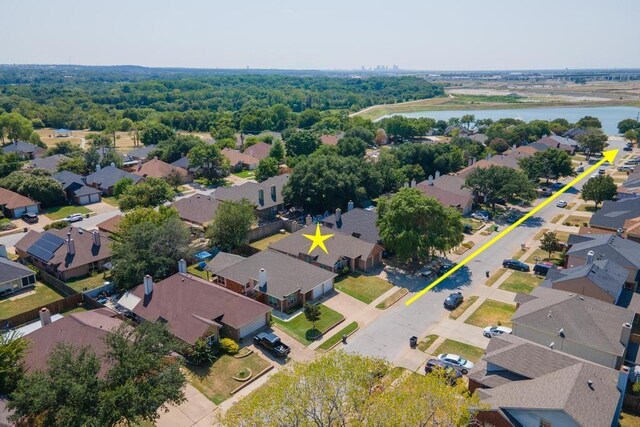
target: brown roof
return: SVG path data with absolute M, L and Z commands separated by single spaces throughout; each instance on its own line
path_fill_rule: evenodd
M 118 227 L 123 217 L 122 215 L 116 215 L 102 222 L 97 224 L 96 227 L 101 231 L 111 233 L 115 233 L 118 231 Z
M 515 153 L 519 154 L 519 157 L 528 157 L 533 155 L 538 152 L 540 151 L 534 147 L 528 146 L 520 146 L 515 149 Z M 512 149 L 508 151 L 504 154 L 509 154 L 514 152 L 514 150 Z
M 133 312 L 146 320 L 155 322 L 161 318 L 168 323 L 169 330 L 177 337 L 186 342 L 192 344 L 206 333 L 215 324 L 227 325 L 234 329 L 239 329 L 271 311 L 270 307 L 254 300 L 191 275 L 177 273 L 153 285 L 153 290 L 150 296 L 144 297 L 144 285 L 139 285 L 130 292 L 141 300 L 134 308 Z
M 158 159 L 154 159 L 147 162 L 143 163 L 138 166 L 136 171 L 132 172 L 136 175 L 144 177 L 165 178 L 169 176 L 173 173 L 177 173 L 184 177 L 188 175 L 187 171 L 182 168 L 174 166 L 163 161 Z
M 612 235 L 616 233 L 614 231 L 588 227 L 581 226 L 577 234 L 583 235 L 584 233 L 585 235 L 592 234 L 608 234 Z
M 243 154 L 251 156 L 259 160 L 261 160 L 268 157 L 271 148 L 270 144 L 263 142 L 259 142 L 245 149 Z
M 104 338 L 108 332 L 119 327 L 123 322 L 116 317 L 117 313 L 105 308 L 71 314 L 28 334 L 24 337 L 30 341 L 25 357 L 25 365 L 27 370 L 42 370 L 46 368 L 50 353 L 58 343 L 66 343 L 78 347 L 84 346 L 89 347 L 96 355 L 100 356 L 104 354 L 107 348 L 104 342 Z
M 259 159 L 249 155 L 240 152 L 236 150 L 232 150 L 228 148 L 224 148 L 221 152 L 229 161 L 232 167 L 240 163 L 248 165 L 257 164 L 259 161 Z
M 195 224 L 204 225 L 211 221 L 220 203 L 221 202 L 210 196 L 198 193 L 186 198 L 180 199 L 173 203 L 172 207 L 178 211 L 181 219 Z
M 30 206 L 36 204 L 40 203 L 27 197 L 6 189 L 0 187 L 0 206 L 4 205 L 6 209 L 13 209 Z
M 341 138 L 342 137 L 338 135 L 334 135 L 326 134 L 319 137 L 323 145 L 324 144 L 329 145 L 336 146 L 338 142 Z
M 438 199 L 443 205 L 451 207 L 458 207 L 462 209 L 474 200 L 471 191 L 463 186 L 465 181 L 458 176 L 443 175 L 432 181 L 433 185 L 429 185 L 429 180 L 421 181 L 416 187 L 428 196 Z
M 529 156 L 525 153 L 515 151 L 517 152 L 509 152 L 509 154 L 495 155 L 487 159 L 482 159 L 477 161 L 473 164 L 457 172 L 457 176 L 465 178 L 474 170 L 477 168 L 487 168 L 494 165 L 497 166 L 503 166 L 519 170 L 518 159 Z

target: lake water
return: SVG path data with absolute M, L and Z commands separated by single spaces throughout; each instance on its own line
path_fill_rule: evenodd
M 532 120 L 553 120 L 557 118 L 563 118 L 572 123 L 587 115 L 599 118 L 606 134 L 613 135 L 618 134 L 617 125 L 621 120 L 629 118 L 636 119 L 640 113 L 640 108 L 628 106 L 609 106 L 605 107 L 551 107 L 504 109 L 451 110 L 427 111 L 404 113 L 399 113 L 404 116 L 416 118 L 421 117 L 428 117 L 437 120 L 447 120 L 453 117 L 461 117 L 466 114 L 473 114 L 476 119 L 489 119 L 497 120 L 503 118 L 514 118 L 528 122 Z

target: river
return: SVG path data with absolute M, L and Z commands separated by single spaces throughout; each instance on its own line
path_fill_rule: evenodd
M 612 135 L 618 134 L 617 125 L 619 121 L 629 118 L 637 119 L 640 112 L 640 108 L 628 106 L 614 106 L 588 107 L 549 107 L 527 108 L 499 109 L 453 110 L 424 111 L 404 113 L 397 113 L 404 116 L 416 118 L 421 117 L 428 117 L 437 120 L 447 120 L 453 117 L 460 117 L 466 114 L 472 114 L 477 119 L 485 119 L 489 118 L 495 120 L 502 118 L 516 118 L 524 121 L 539 120 L 551 120 L 562 117 L 572 123 L 587 115 L 599 118 L 602 124 L 603 131 L 607 134 Z

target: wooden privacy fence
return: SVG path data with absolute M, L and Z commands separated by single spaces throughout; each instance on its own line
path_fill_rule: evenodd
M 640 398 L 629 394 L 625 394 L 623 402 L 623 409 L 627 412 L 634 414 L 640 414 Z

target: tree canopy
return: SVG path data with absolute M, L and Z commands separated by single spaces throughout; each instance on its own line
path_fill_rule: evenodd
M 279 170 L 278 162 L 275 158 L 271 157 L 267 157 L 260 160 L 255 170 L 255 177 L 258 182 L 261 182 L 269 178 L 277 175 Z
M 40 169 L 36 169 L 30 172 L 24 171 L 15 171 L 0 180 L 0 187 L 2 187 L 28 197 L 41 203 L 43 207 L 49 207 L 58 206 L 65 203 L 65 195 L 63 190 L 61 184 L 50 176 L 49 172 Z
M 578 137 L 578 143 L 580 147 L 587 155 L 587 157 L 594 153 L 601 152 L 605 148 L 607 141 L 607 137 L 601 130 L 594 128 L 588 128 L 585 133 Z
M 465 186 L 471 190 L 475 196 L 483 196 L 487 202 L 491 204 L 493 209 L 495 209 L 495 205 L 499 200 L 503 200 L 507 201 L 513 199 L 528 202 L 533 201 L 536 197 L 536 192 L 533 184 L 524 173 L 507 167 L 493 165 L 488 168 L 476 168 L 465 178 Z
M 320 145 L 320 140 L 314 131 L 297 131 L 293 133 L 285 139 L 285 145 L 287 154 L 291 156 L 309 155 L 315 151 Z
M 224 156 L 216 145 L 200 142 L 191 149 L 188 154 L 189 160 L 189 168 L 198 168 L 198 175 L 203 176 L 211 180 L 216 181 L 221 179 L 228 175 L 230 166 L 228 159 Z
M 255 207 L 250 201 L 243 199 L 238 201 L 225 201 L 221 202 L 214 215 L 212 223 L 207 228 L 206 235 L 210 240 L 211 246 L 217 246 L 225 250 L 230 251 L 237 248 L 246 243 L 247 234 L 251 228 L 256 222 Z
M 571 158 L 565 151 L 555 148 L 551 148 L 546 150 L 537 152 L 532 156 L 519 159 L 518 162 L 522 170 L 531 180 L 543 179 L 550 180 L 548 179 L 557 180 L 562 177 L 574 175 L 574 171 Z
M 582 199 L 586 201 L 593 201 L 597 210 L 599 204 L 606 200 L 612 200 L 617 193 L 617 187 L 612 177 L 607 175 L 599 175 L 590 179 L 582 186 Z
M 137 207 L 152 207 L 160 205 L 168 201 L 173 200 L 175 194 L 170 185 L 164 179 L 150 177 L 134 185 L 125 186 L 123 191 L 118 198 L 118 203 L 121 210 L 125 211 L 133 209 Z

